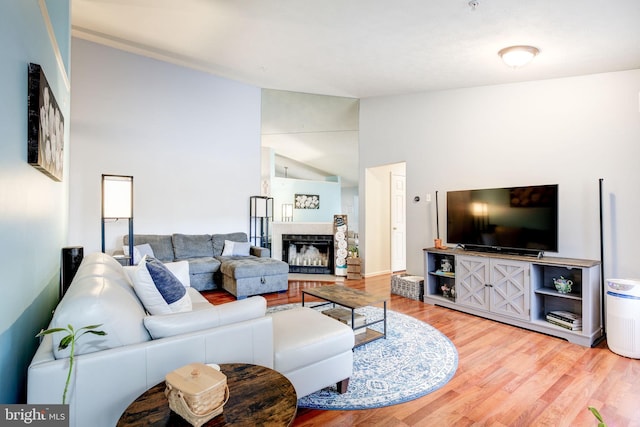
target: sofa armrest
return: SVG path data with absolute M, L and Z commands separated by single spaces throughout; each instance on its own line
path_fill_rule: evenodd
M 256 256 L 256 257 L 267 258 L 271 256 L 270 251 L 270 249 L 262 247 L 255 246 L 251 246 L 250 249 L 250 254 Z
M 251 363 L 273 368 L 273 326 L 271 316 L 264 316 L 257 319 L 172 337 L 80 355 L 75 358 L 74 377 L 68 395 L 71 427 L 112 427 L 130 403 L 147 389 L 164 380 L 166 374 L 180 367 L 195 361 L 206 363 Z M 51 341 L 44 341 L 43 353 L 49 351 L 49 355 L 41 354 L 29 365 L 27 383 L 27 403 L 36 404 L 60 403 L 68 371 L 68 358 L 54 360 L 50 349 Z

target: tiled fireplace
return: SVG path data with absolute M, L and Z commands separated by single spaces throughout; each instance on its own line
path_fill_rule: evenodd
M 334 252 L 333 237 L 331 234 L 327 235 L 315 234 L 282 234 L 282 260 L 289 263 L 289 273 L 324 274 L 333 274 Z

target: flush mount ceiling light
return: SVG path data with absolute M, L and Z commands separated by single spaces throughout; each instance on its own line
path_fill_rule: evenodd
M 501 49 L 498 54 L 506 65 L 515 68 L 521 67 L 529 63 L 539 52 L 538 48 L 531 46 L 520 45 L 518 46 L 512 46 Z

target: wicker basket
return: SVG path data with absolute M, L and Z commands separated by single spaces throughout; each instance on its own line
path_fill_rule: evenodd
M 226 381 L 226 376 L 216 369 L 201 363 L 193 363 L 175 370 L 165 376 L 166 384 L 165 394 L 169 402 L 170 408 L 195 427 L 199 427 L 214 417 L 222 413 L 224 404 L 228 401 L 229 393 Z
M 400 274 L 391 276 L 391 293 L 415 300 L 422 301 L 424 296 L 424 278 L 420 276 L 416 276 L 404 274 Z

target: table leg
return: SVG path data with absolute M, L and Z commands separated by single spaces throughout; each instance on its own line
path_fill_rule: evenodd
M 352 308 L 351 311 L 351 321 L 352 319 L 351 325 L 353 330 L 355 331 L 356 327 L 355 322 L 355 309 Z
M 387 328 L 387 303 L 388 302 L 384 301 L 384 305 L 383 309 L 384 315 L 383 313 L 384 325 L 383 331 L 384 333 L 384 337 L 386 340 Z

